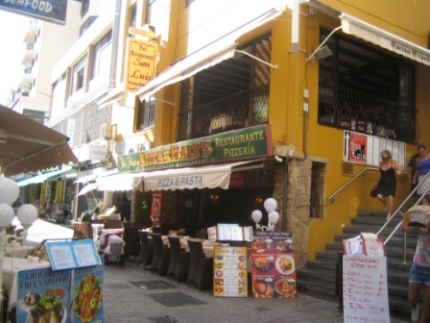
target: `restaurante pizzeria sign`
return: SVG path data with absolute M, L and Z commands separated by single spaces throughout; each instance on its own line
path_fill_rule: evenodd
M 118 157 L 118 166 L 119 172 L 124 172 L 150 170 L 189 166 L 203 165 L 218 162 L 222 162 L 238 160 L 242 160 L 273 155 L 273 150 L 270 125 L 261 125 L 240 130 L 227 132 L 217 135 L 209 136 L 191 140 L 178 142 L 174 144 L 162 146 L 144 151 L 123 156 Z

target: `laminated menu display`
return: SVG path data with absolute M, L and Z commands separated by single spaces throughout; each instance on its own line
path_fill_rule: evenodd
M 242 227 L 237 224 L 219 224 L 216 226 L 207 228 L 208 239 L 212 241 L 253 241 L 253 226 Z
M 254 298 L 296 298 L 297 293 L 296 284 L 296 272 L 295 268 L 292 232 L 257 231 L 254 236 L 254 240 L 251 246 L 251 257 L 252 289 Z
M 356 255 L 379 256 L 386 256 L 385 248 L 383 239 L 378 238 L 375 233 L 361 233 L 360 235 L 347 239 L 343 239 L 343 244 L 344 254 L 349 255 Z
M 229 297 L 247 297 L 248 293 L 247 284 L 248 286 L 247 267 L 247 251 L 246 247 L 230 247 L 216 246 L 214 249 L 214 269 L 213 294 L 214 296 Z
M 19 271 L 18 276 L 17 296 L 16 317 L 16 322 L 48 322 L 57 323 L 69 322 L 70 300 L 71 270 L 64 270 L 55 272 L 48 268 L 35 269 Z

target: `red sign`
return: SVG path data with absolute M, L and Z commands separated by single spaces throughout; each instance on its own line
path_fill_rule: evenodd
M 294 258 L 292 234 L 289 232 L 257 231 L 254 236 L 254 240 L 251 247 L 252 251 L 251 255 L 252 291 L 255 298 L 281 298 L 285 299 L 296 298 L 297 293 L 296 284 L 296 274 Z
M 365 135 L 351 132 L 349 133 L 348 154 L 348 161 L 360 163 L 366 163 L 367 153 L 367 135 Z
M 241 172 L 237 172 L 231 174 L 229 186 L 232 187 L 237 187 L 242 186 L 244 185 L 245 173 Z

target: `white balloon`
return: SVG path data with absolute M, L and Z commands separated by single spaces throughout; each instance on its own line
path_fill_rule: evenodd
M 18 199 L 20 190 L 16 182 L 8 178 L 2 177 L 0 177 L 0 203 L 2 203 L 10 205 Z
M 272 211 L 268 213 L 268 218 L 270 223 L 274 223 L 278 222 L 278 221 L 280 217 L 279 213 L 276 211 Z
M 259 210 L 254 210 L 251 215 L 252 218 L 255 223 L 259 223 L 260 219 L 261 221 L 262 216 L 262 212 Z
M 9 227 L 9 226 L 14 218 L 15 214 L 14 210 L 10 205 L 3 203 L 1 204 L 0 205 L 0 227 L 4 228 Z
M 267 198 L 264 202 L 264 206 L 267 212 L 270 212 L 276 210 L 277 206 L 277 201 L 273 198 Z
M 30 204 L 23 204 L 18 208 L 17 213 L 18 220 L 23 224 L 32 224 L 38 217 L 38 211 L 36 207 L 34 205 Z

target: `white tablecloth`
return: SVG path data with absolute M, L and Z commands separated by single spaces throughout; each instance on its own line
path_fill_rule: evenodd
M 41 268 L 46 268 L 50 267 L 50 263 L 46 261 L 41 261 L 37 263 L 33 263 L 27 262 L 27 259 L 21 258 L 15 258 L 5 257 L 3 261 L 3 285 L 8 296 L 9 300 L 8 311 L 9 311 L 16 305 L 17 301 L 17 297 L 18 289 L 17 290 L 18 282 L 18 275 L 19 271 L 23 270 L 27 270 Z

